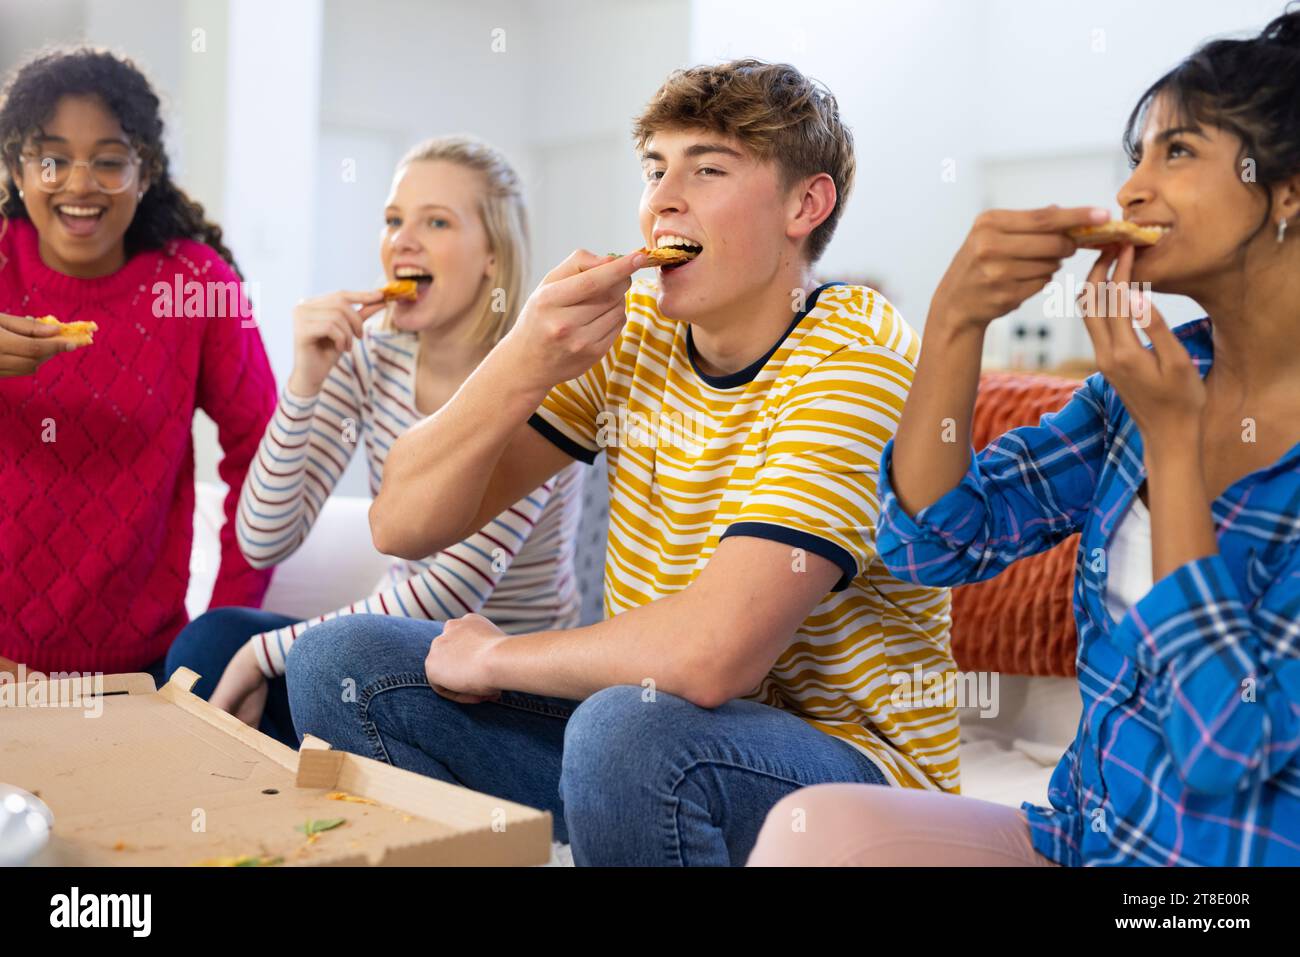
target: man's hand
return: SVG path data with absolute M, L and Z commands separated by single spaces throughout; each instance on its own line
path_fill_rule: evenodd
M 251 641 L 242 646 L 227 666 L 210 700 L 211 704 L 237 717 L 246 724 L 255 728 L 260 725 L 268 695 L 268 682 L 259 668 Z
M 512 357 L 512 365 L 518 370 L 520 386 L 543 395 L 556 385 L 582 375 L 606 354 L 617 338 L 626 320 L 625 299 L 632 274 L 651 260 L 639 251 L 622 257 L 599 256 L 579 249 L 548 274 L 527 300 L 514 327 L 495 351 Z
M 554 386 L 583 374 L 608 352 L 626 321 L 625 300 L 631 274 L 649 260 L 644 254 L 602 258 L 580 250 L 552 271 L 530 296 L 512 330 L 472 372 L 452 398 L 435 413 L 412 426 L 393 443 L 385 463 L 382 486 L 370 510 L 370 526 L 375 546 L 382 553 L 416 560 L 464 539 L 573 460 L 527 424 Z
M 467 624 L 478 618 L 471 634 L 483 652 L 481 674 L 458 678 L 457 690 L 483 691 L 498 688 L 579 701 L 611 685 L 653 685 L 657 690 L 679 696 L 703 708 L 714 708 L 754 690 L 789 647 L 802 622 L 835 585 L 842 572 L 835 562 L 809 551 L 795 560 L 796 549 L 782 542 L 734 534 L 722 540 L 699 575 L 683 589 L 586 627 L 503 636 L 476 615 L 459 620 Z M 435 639 L 431 653 L 446 652 L 438 647 L 447 637 Z
M 495 646 L 508 639 L 504 633 L 483 616 L 473 614 L 445 622 L 441 635 L 433 640 L 425 664 L 426 677 L 433 689 L 446 698 L 463 703 L 474 704 L 497 699 L 501 689 L 493 687 L 487 678 L 487 657 Z

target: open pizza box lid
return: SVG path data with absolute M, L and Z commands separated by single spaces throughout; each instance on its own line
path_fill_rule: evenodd
M 330 748 L 328 744 L 308 735 L 298 753 L 189 692 L 198 676 L 182 667 L 160 691 L 147 674 L 118 674 L 93 680 L 72 678 L 45 682 L 43 704 L 13 704 L 34 683 L 9 683 L 9 700 L 0 705 L 0 781 L 30 791 L 45 802 L 55 817 L 50 842 L 33 863 L 52 865 L 186 865 L 244 860 L 291 865 L 530 865 L 549 860 L 552 823 L 550 814 Z M 310 839 L 302 828 L 308 821 L 327 822 L 341 818 L 343 823 Z

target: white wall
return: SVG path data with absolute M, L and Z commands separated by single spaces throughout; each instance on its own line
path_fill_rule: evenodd
M 652 3 L 599 0 L 560 0 L 531 6 L 537 47 L 545 56 L 536 63 L 529 104 L 529 133 L 537 165 L 532 187 L 535 248 L 539 276 L 579 246 L 599 253 L 635 249 L 642 243 L 637 222 L 637 209 L 643 183 L 630 132 L 632 121 L 671 71 L 692 62 L 689 40 L 691 4 L 686 0 L 656 0 Z
M 808 75 L 825 83 L 838 99 L 842 117 L 854 132 L 858 166 L 856 183 L 836 234 L 818 269 L 826 278 L 874 276 L 909 320 L 919 327 L 944 254 L 955 247 L 979 203 L 972 179 L 978 136 L 977 117 L 970 108 L 969 83 L 979 61 L 980 4 L 935 0 L 860 3 L 849 0 L 805 0 L 797 5 L 733 0 L 695 0 L 692 21 L 692 60 L 703 62 L 746 56 L 791 62 Z M 948 160 L 955 164 L 956 182 L 946 182 L 942 175 Z
M 1042 177 L 1053 169 L 1060 171 L 1058 202 L 1092 202 L 1118 209 L 1114 195 L 1122 175 L 1097 196 L 1079 196 L 1064 160 L 1113 152 L 1119 162 L 1122 125 L 1141 92 L 1210 34 L 1257 29 L 1283 9 L 1282 0 L 1181 0 L 1166 2 L 1039 0 L 804 0 L 796 6 L 776 0 L 695 0 L 692 6 L 691 58 L 700 62 L 747 55 L 790 61 L 831 88 L 857 141 L 858 177 L 853 197 L 821 266 L 824 276 L 875 276 L 914 326 L 922 327 L 930 296 L 977 213 L 994 201 L 994 184 L 984 167 L 1015 162 L 1035 167 L 1021 188 L 998 181 L 996 200 L 1016 207 L 1042 203 Z M 1179 319 L 1196 310 L 1190 303 L 1163 304 Z M 940 175 L 947 160 L 953 160 L 954 178 Z
M 979 44 L 985 83 L 981 84 L 981 151 L 989 155 L 1060 152 L 1101 147 L 1119 149 L 1122 127 L 1137 99 L 1146 88 L 1209 37 L 1226 33 L 1255 33 L 1284 9 L 1285 0 L 1171 0 L 1164 2 L 1129 0 L 982 0 L 988 14 Z
M 524 181 L 533 226 L 533 278 L 537 278 L 576 247 L 621 249 L 638 240 L 635 214 L 641 183 L 629 133 L 631 119 L 670 70 L 688 60 L 688 0 L 660 0 L 650 6 L 631 0 L 492 0 L 469 6 L 451 1 L 374 0 L 363 5 L 347 0 L 326 0 L 321 93 L 322 150 L 318 205 L 329 226 L 316 236 L 316 283 L 322 288 L 372 281 L 378 268 L 377 235 L 393 163 L 411 144 L 433 135 L 472 131 L 508 153 Z M 400 29 L 376 29 L 376 24 L 400 24 Z
M 41 0 L 38 14 L 34 12 L 32 0 L 0 0 L 0 66 L 6 70 L 48 42 L 65 41 L 81 36 L 85 28 L 87 0 Z
M 286 379 L 292 367 L 292 307 L 310 289 L 314 251 L 311 239 L 315 234 L 317 141 L 319 128 L 322 10 L 321 0 L 278 0 L 274 5 L 255 0 L 230 0 L 226 134 L 221 157 L 225 172 L 224 219 L 226 238 L 251 288 L 256 318 L 278 381 Z
M 373 283 L 379 274 L 378 240 L 384 202 L 396 160 L 413 144 L 431 136 L 470 131 L 505 150 L 525 176 L 531 170 L 526 131 L 526 105 L 521 94 L 528 86 L 528 63 L 531 51 L 520 0 L 485 0 L 474 5 L 410 0 L 326 0 L 322 33 L 319 182 L 314 201 L 323 227 L 311 237 L 315 263 L 310 294 Z M 493 52 L 493 30 L 504 30 L 505 52 Z

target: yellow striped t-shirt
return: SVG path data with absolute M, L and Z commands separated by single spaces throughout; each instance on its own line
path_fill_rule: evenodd
M 683 590 L 699 574 L 723 537 L 739 534 L 771 539 L 827 558 L 841 567 L 841 580 L 809 614 L 763 681 L 744 697 L 784 709 L 858 748 L 897 785 L 959 791 L 958 724 L 954 708 L 934 705 L 935 698 L 897 696 L 891 674 L 951 674 L 948 590 L 904 584 L 891 576 L 876 556 L 877 472 L 883 447 L 894 434 L 913 376 L 920 339 L 888 302 L 870 287 L 832 284 L 816 290 L 773 350 L 738 374 L 707 376 L 694 367 L 689 324 L 668 319 L 658 309 L 658 281 L 638 279 L 627 294 L 627 322 L 612 350 L 583 376 L 554 387 L 530 421 L 536 429 L 575 458 L 590 462 L 602 449 L 608 456 L 610 514 L 605 579 L 605 614 L 611 616 Z

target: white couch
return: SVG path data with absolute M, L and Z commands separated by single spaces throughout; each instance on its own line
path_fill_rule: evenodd
M 304 619 L 334 609 L 370 594 L 392 561 L 374 550 L 368 529 L 368 499 L 337 495 L 330 498 L 305 542 L 292 557 L 277 567 L 263 605 L 265 609 Z M 220 561 L 219 531 L 223 522 L 224 484 L 197 482 L 190 583 L 185 604 L 191 620 L 206 610 Z
M 961 710 L 963 794 L 1015 807 L 1025 800 L 1045 805 L 1048 780 L 1057 761 L 1073 739 L 1082 704 L 1073 678 L 1032 678 L 998 675 L 998 716 L 981 718 L 973 707 Z M 385 571 L 389 560 L 375 551 L 370 541 L 366 498 L 332 495 L 303 546 L 277 569 L 263 606 L 267 609 L 303 618 L 334 609 L 370 593 Z M 205 611 L 217 569 L 224 486 L 197 483 L 194 547 L 191 564 L 191 580 L 186 603 L 191 618 Z M 566 849 L 560 849 L 558 861 L 564 861 Z M 589 507 L 583 519 L 594 518 Z M 587 584 L 599 589 L 599 579 Z

